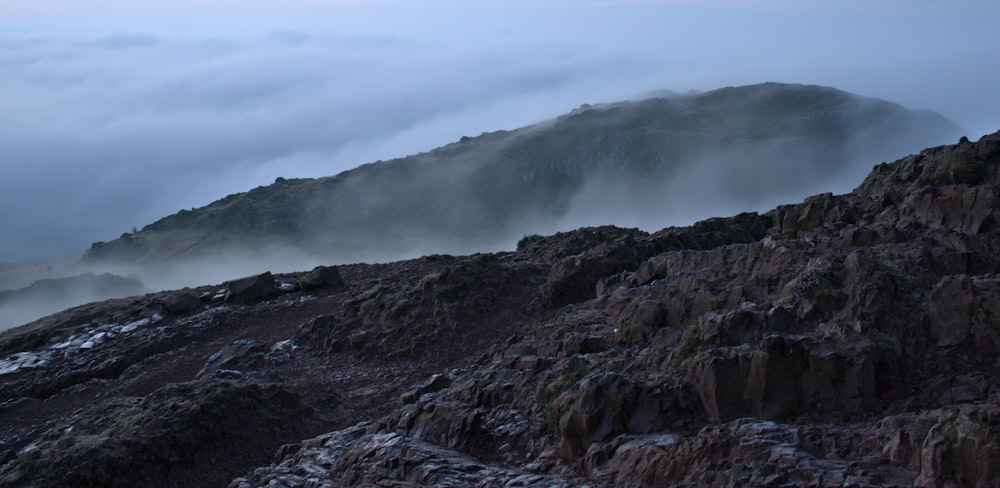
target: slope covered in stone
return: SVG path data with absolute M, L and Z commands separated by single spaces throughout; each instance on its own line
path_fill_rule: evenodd
M 236 482 L 232 486 L 265 486 L 273 480 L 322 486 L 579 486 L 582 477 L 593 486 L 906 486 L 995 486 L 1000 480 L 1000 390 L 996 357 L 1000 343 L 1000 280 L 998 276 L 998 193 L 1000 189 L 1000 133 L 973 143 L 934 148 L 891 164 L 880 164 L 856 191 L 844 196 L 822 195 L 760 215 L 743 215 L 649 235 L 626 231 L 602 235 L 587 249 L 556 260 L 538 299 L 551 311 L 539 323 L 479 356 L 474 367 L 441 371 L 446 387 L 417 390 L 397 412 L 381 419 L 306 441 L 297 452 Z M 548 255 L 596 230 L 584 230 L 534 243 L 524 257 Z M 314 329 L 300 339 L 312 344 L 325 335 Z M 553 291 L 577 287 L 587 293 L 561 294 Z
M 877 167 L 851 194 L 820 195 L 761 214 L 749 213 L 651 233 L 613 227 L 585 228 L 529 241 L 516 252 L 458 257 L 439 255 L 389 264 L 341 266 L 336 280 L 330 270 L 232 281 L 221 285 L 82 306 L 0 335 L 0 486 L 113 485 L 128 482 L 146 485 L 315 486 L 996 486 L 1000 481 L 1000 276 L 1000 132 L 976 141 L 938 147 Z

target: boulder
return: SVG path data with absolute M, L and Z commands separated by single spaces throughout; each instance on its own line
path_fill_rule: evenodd
M 198 308 L 201 304 L 201 300 L 196 296 L 187 288 L 180 291 L 169 294 L 161 300 L 161 305 L 167 312 L 175 314 L 182 314 L 190 312 Z
M 248 303 L 255 302 L 272 297 L 279 294 L 273 275 L 269 272 L 228 281 L 225 284 L 227 292 L 227 300 L 237 302 Z
M 914 470 L 919 474 L 912 484 L 922 487 L 949 486 L 972 486 L 977 487 L 1000 486 L 1000 431 L 996 428 L 1000 417 L 1000 406 L 992 402 L 985 402 L 958 406 L 887 418 L 883 425 L 889 432 L 883 451 L 894 462 Z
M 970 344 L 980 357 L 990 357 L 1000 350 L 1000 326 L 997 321 L 1000 316 L 1000 279 L 992 277 L 972 277 L 965 275 L 944 276 L 933 289 L 928 307 L 927 320 L 931 332 L 939 347 L 946 347 Z
M 556 423 L 555 428 L 557 452 L 564 460 L 573 460 L 583 455 L 593 442 L 605 441 L 627 430 L 629 419 L 638 390 L 627 378 L 615 373 L 601 373 L 583 379 L 553 402 L 553 419 Z
M 434 374 L 427 381 L 416 388 L 408 391 L 401 395 L 401 399 L 402 403 L 407 404 L 416 402 L 422 395 L 439 391 L 451 385 L 451 379 L 444 375 L 438 374 Z
M 242 370 L 253 367 L 262 363 L 266 354 L 271 350 L 268 346 L 260 341 L 243 339 L 239 339 L 221 349 L 208 358 L 204 366 L 196 376 L 200 378 L 215 371 L 226 370 Z
M 641 262 L 640 257 L 633 246 L 625 245 L 606 246 L 604 245 L 592 250 L 586 254 L 564 258 L 555 264 L 542 291 L 542 298 L 549 305 L 555 307 L 584 301 L 595 298 L 597 285 L 602 278 L 624 271 L 634 270 Z
M 304 291 L 323 288 L 338 288 L 344 286 L 344 282 L 336 266 L 317 266 L 307 274 L 296 281 L 295 286 L 299 289 Z
M 481 447 L 487 440 L 483 425 L 483 417 L 481 413 L 455 402 L 444 401 L 415 404 L 401 416 L 396 426 L 398 430 L 414 438 L 430 442 L 447 448 L 467 451 L 474 447 Z

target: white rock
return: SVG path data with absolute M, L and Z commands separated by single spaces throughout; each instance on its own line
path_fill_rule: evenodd
M 151 320 L 148 318 L 144 318 L 133 322 L 127 325 L 134 325 L 137 327 L 143 327 L 150 324 Z
M 120 329 L 120 333 L 128 333 L 133 331 L 140 327 L 148 325 L 152 321 L 148 318 L 144 318 L 127 324 Z
M 279 289 L 284 292 L 290 292 L 295 290 L 295 286 L 293 284 L 285 282 L 283 282 L 278 285 Z
M 95 345 L 93 341 L 87 341 L 80 345 L 80 349 L 83 350 L 87 350 L 92 349 Z
M 4 375 L 9 374 L 15 372 L 20 369 L 20 363 L 15 363 L 11 361 L 5 360 L 0 360 L 0 375 Z

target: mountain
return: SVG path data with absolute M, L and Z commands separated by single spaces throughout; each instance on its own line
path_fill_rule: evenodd
M 277 179 L 273 184 L 223 198 L 204 207 L 179 212 L 112 241 L 95 243 L 86 253 L 87 260 L 146 264 L 175 263 L 194 258 L 222 259 L 227 254 L 259 257 L 275 250 L 294 251 L 335 261 L 374 260 L 436 252 L 469 252 L 510 247 L 523 235 L 612 222 L 652 229 L 722 213 L 765 208 L 829 188 L 832 180 L 857 181 L 872 162 L 898 157 L 926 145 L 956 140 L 960 130 L 941 116 L 824 87 L 769 83 L 681 96 L 677 95 L 604 105 L 586 105 L 553 120 L 515 130 L 486 133 L 426 152 L 390 161 L 367 164 L 331 177 L 312 179 Z
M 681 486 L 1000 486 L 1000 133 L 931 149 L 877 166 L 847 195 L 820 194 L 761 213 L 750 212 L 652 232 L 608 226 L 586 228 L 523 240 L 518 251 L 466 256 L 435 255 L 386 264 L 354 264 L 276 276 L 266 273 L 214 285 L 83 305 L 0 335 L 0 486 L 318 486 L 413 487 L 417 486 L 626 487 Z

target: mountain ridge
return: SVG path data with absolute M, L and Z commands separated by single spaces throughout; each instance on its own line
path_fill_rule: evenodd
M 793 187 L 835 176 L 858 147 L 878 148 L 888 158 L 906 147 L 903 138 L 953 140 L 959 135 L 956 127 L 942 117 L 826 87 L 770 83 L 740 87 L 728 87 L 700 94 L 586 106 L 554 119 L 523 128 L 485 133 L 403 158 L 366 164 L 333 176 L 311 179 L 277 179 L 273 184 L 225 197 L 198 209 L 180 211 L 112 241 L 95 243 L 85 254 L 85 260 L 150 264 L 217 255 L 223 251 L 292 247 L 308 254 L 339 257 L 341 261 L 425 252 L 465 252 L 494 249 L 499 242 L 512 243 L 525 234 L 578 226 L 572 219 L 589 218 L 598 225 L 601 212 L 618 213 L 632 205 L 652 214 L 656 207 L 676 207 L 680 201 L 657 202 L 650 194 L 678 192 L 662 182 L 669 179 L 705 181 L 701 197 L 760 205 Z M 701 173 L 681 174 L 702 166 L 716 174 L 717 183 Z M 595 199 L 609 200 L 607 210 L 587 208 Z M 769 179 L 761 174 L 768 163 Z M 785 173 L 789 184 L 777 180 Z

